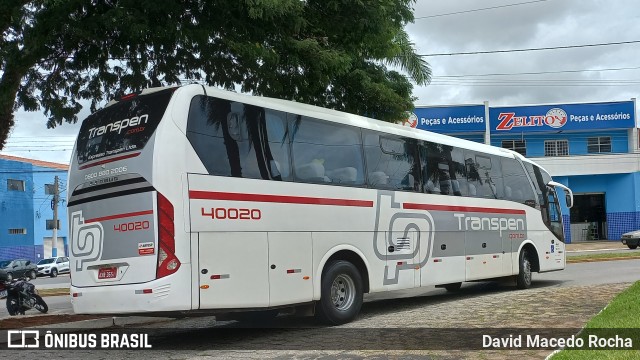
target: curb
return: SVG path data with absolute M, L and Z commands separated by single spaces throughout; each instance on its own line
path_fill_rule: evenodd
M 70 291 L 69 288 L 54 288 L 52 289 L 44 289 L 38 290 L 38 294 L 43 297 L 56 296 L 70 295 Z
M 568 256 L 566 259 L 566 263 L 575 263 L 592 262 L 613 261 L 621 260 L 625 260 L 640 259 L 640 255 L 633 255 L 635 256 L 621 257 L 597 258 L 579 259 L 571 260 Z

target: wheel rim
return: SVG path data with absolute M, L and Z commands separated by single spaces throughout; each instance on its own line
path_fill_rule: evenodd
M 337 310 L 342 311 L 348 310 L 352 305 L 354 303 L 356 290 L 354 281 L 349 275 L 341 274 L 335 278 L 332 284 L 331 289 L 331 299 L 332 303 Z

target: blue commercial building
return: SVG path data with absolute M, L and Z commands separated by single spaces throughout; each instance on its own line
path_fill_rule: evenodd
M 419 106 L 404 124 L 416 128 L 445 134 L 514 150 L 533 160 L 549 171 L 555 180 L 570 187 L 574 193 L 574 205 L 571 209 L 563 208 L 564 222 L 568 242 L 609 239 L 617 242 L 623 233 L 640 229 L 640 150 L 634 98 L 628 101 L 570 104 L 548 104 L 544 105 L 491 107 L 488 103 L 472 105 L 442 106 Z
M 65 196 L 61 196 L 58 205 L 58 219 L 57 244 L 53 245 L 53 200 L 55 177 L 58 177 L 59 192 L 63 192 L 66 186 L 68 165 L 23 158 L 6 155 L 0 155 L 0 260 L 8 260 L 18 258 L 24 258 L 34 261 L 53 256 L 63 256 L 67 254 L 68 224 Z

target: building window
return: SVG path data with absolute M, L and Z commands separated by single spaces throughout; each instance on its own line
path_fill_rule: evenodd
M 53 229 L 54 221 L 51 219 L 47 219 L 46 222 L 46 230 L 51 230 Z M 57 223 L 57 229 L 60 229 L 60 220 L 58 220 Z
M 25 184 L 23 180 L 8 179 L 7 182 L 7 187 L 9 191 L 20 191 L 24 192 L 25 190 Z
M 45 194 L 50 195 L 54 195 L 55 193 L 55 185 L 53 184 L 45 184 Z
M 568 147 L 568 140 L 545 140 L 544 144 L 545 156 L 569 156 Z
M 9 229 L 8 231 L 10 235 L 22 235 L 27 234 L 27 232 L 26 228 L 17 228 L 13 229 Z
M 591 137 L 587 138 L 587 147 L 588 153 L 606 153 L 611 152 L 611 137 L 606 136 L 602 137 Z
M 512 150 L 517 152 L 524 156 L 526 156 L 526 141 L 524 140 L 502 140 L 502 148 L 504 148 Z

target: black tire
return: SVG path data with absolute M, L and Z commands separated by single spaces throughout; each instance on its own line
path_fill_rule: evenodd
M 30 271 L 28 276 L 30 280 L 32 280 L 36 279 L 37 275 L 35 271 L 33 270 Z
M 637 243 L 636 245 L 628 245 L 629 249 L 632 249 L 633 250 L 637 248 L 638 247 Z
M 531 261 L 529 253 L 527 249 L 523 249 L 520 254 L 519 261 L 519 272 L 516 278 L 516 285 L 518 289 L 527 289 L 531 287 L 532 272 L 531 269 Z
M 447 284 L 443 286 L 448 292 L 456 292 L 460 290 L 462 283 L 460 282 L 456 282 L 458 283 Z
M 20 313 L 21 313 L 19 304 L 18 303 L 18 298 L 14 296 L 10 295 L 9 295 L 6 300 L 6 307 L 8 312 L 10 316 L 14 316 L 19 314 Z
M 6 275 L 6 280 L 7 282 L 11 282 L 13 279 L 13 274 L 10 272 L 9 271 Z
M 326 324 L 333 325 L 340 325 L 354 320 L 359 313 L 363 302 L 363 284 L 361 275 L 357 268 L 351 263 L 347 261 L 339 260 L 330 262 L 324 267 L 321 283 L 321 299 L 316 304 L 316 313 L 318 320 Z
M 39 295 L 35 294 L 32 297 L 36 299 L 36 303 L 34 307 L 34 308 L 42 313 L 47 313 L 48 309 L 48 306 L 44 300 Z
M 53 278 L 57 277 L 58 273 L 57 269 L 55 268 L 54 267 L 51 271 L 50 277 L 51 276 Z

